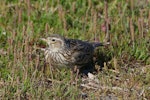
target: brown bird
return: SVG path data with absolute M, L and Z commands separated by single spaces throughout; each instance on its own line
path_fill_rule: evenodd
M 81 67 L 89 65 L 91 63 L 93 63 L 93 59 L 94 49 L 99 46 L 101 46 L 104 44 L 100 43 L 90 43 L 86 41 L 83 41 L 75 39 L 68 39 L 63 37 L 63 36 L 57 34 L 53 34 L 46 38 L 47 39 L 42 38 L 40 38 L 48 44 L 48 47 L 44 49 L 45 53 L 45 57 L 47 62 L 51 62 L 50 63 L 54 68 L 54 66 L 63 67 L 67 67 L 72 69 L 72 73 L 74 70 L 74 68 L 80 69 Z M 77 70 L 77 76 L 79 71 L 80 70 Z

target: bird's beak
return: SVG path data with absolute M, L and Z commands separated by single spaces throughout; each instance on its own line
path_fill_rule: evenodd
M 47 39 L 43 38 L 40 38 L 40 40 L 47 42 Z

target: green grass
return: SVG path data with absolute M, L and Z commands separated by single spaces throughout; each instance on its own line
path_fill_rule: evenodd
M 145 0 L 107 0 L 107 2 L 96 0 L 47 0 L 40 1 L 32 0 L 4 0 L 0 2 L 1 6 L 0 7 L 0 98 L 5 99 L 64 99 L 70 99 L 74 100 L 87 98 L 92 99 L 106 98 L 109 96 L 120 99 L 132 100 L 139 99 L 150 99 L 150 9 L 150 2 Z M 82 81 L 80 80 L 74 85 L 69 83 L 70 81 L 70 73 L 69 69 L 64 69 L 53 71 L 53 75 L 51 72 L 49 67 L 44 62 L 43 57 L 41 52 L 37 53 L 36 51 L 42 44 L 38 38 L 45 37 L 49 34 L 56 33 L 66 36 L 66 37 L 84 40 L 94 41 L 94 38 L 104 42 L 107 32 L 109 33 L 110 46 L 99 48 L 98 51 L 99 62 L 104 62 L 104 66 L 102 70 L 95 73 L 99 80 L 101 88 L 96 90 L 81 87 Z M 106 33 L 104 29 L 107 28 L 107 23 L 110 27 Z M 82 95 L 85 94 L 85 97 Z

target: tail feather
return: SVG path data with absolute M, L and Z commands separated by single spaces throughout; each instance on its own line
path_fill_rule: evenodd
M 95 48 L 101 46 L 105 46 L 111 44 L 108 42 L 104 42 L 106 43 L 102 42 L 104 43 L 96 42 L 92 42 L 93 47 Z

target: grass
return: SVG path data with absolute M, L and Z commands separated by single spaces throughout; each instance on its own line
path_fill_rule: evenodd
M 147 100 L 150 99 L 150 9 L 150 2 L 147 0 L 108 0 L 104 1 L 94 0 L 47 0 L 40 1 L 32 0 L 4 0 L 0 2 L 1 6 L 0 7 L 0 98 L 3 99 L 70 99 L 74 100 L 79 99 L 104 99 L 108 98 L 117 99 L 133 100 L 138 99 L 143 99 Z M 57 33 L 66 36 L 66 37 L 84 40 L 94 41 L 94 39 L 100 41 L 110 41 L 110 45 L 105 47 L 99 48 L 97 56 L 100 58 L 98 62 L 102 63 L 103 67 L 102 70 L 95 73 L 99 80 L 99 84 L 100 88 L 94 89 L 88 89 L 79 85 L 83 83 L 81 78 L 76 85 L 69 84 L 70 78 L 69 69 L 62 69 L 53 72 L 53 78 L 48 66 L 45 63 L 41 52 L 35 51 L 42 45 L 38 38 L 44 37 L 52 33 Z

